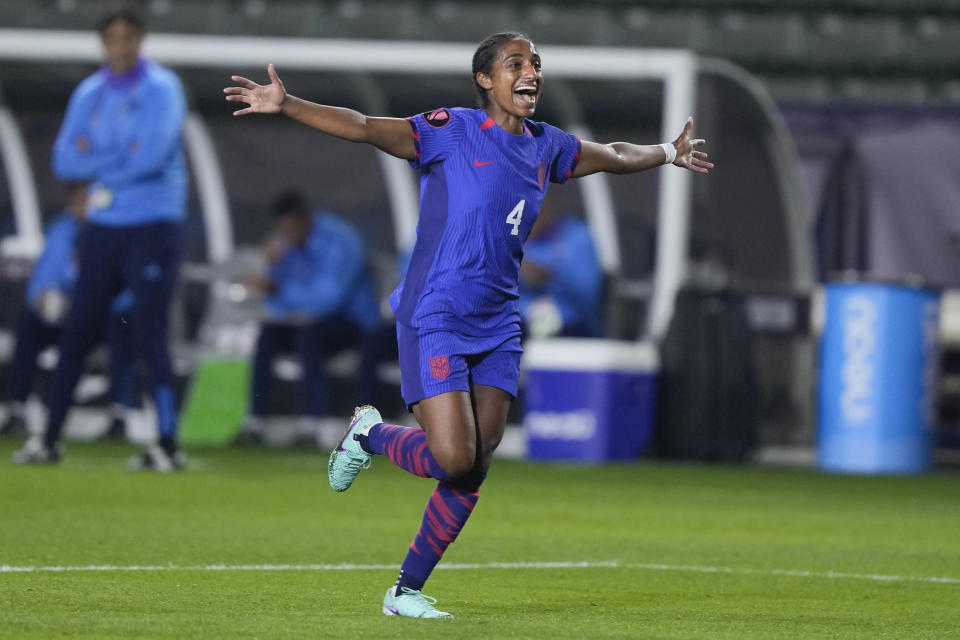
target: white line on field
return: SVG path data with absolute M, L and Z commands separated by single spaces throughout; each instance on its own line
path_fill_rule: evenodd
M 960 578 L 941 576 L 910 576 L 782 569 L 758 569 L 689 565 L 676 565 L 653 563 L 623 563 L 614 560 L 593 562 L 587 561 L 529 562 L 449 563 L 437 565 L 437 570 L 530 569 L 570 569 L 615 568 L 655 571 L 791 577 L 825 579 L 849 579 L 882 582 L 913 582 L 943 584 L 960 584 Z M 263 564 L 233 565 L 219 564 L 186 566 L 170 565 L 144 565 L 20 566 L 0 565 L 0 573 L 67 572 L 139 572 L 162 571 L 379 571 L 396 570 L 398 565 L 388 564 Z
M 619 567 L 659 571 L 751 575 L 783 576 L 828 579 L 851 579 L 884 582 L 912 582 L 954 584 L 960 584 L 960 578 L 940 576 L 909 576 L 853 573 L 833 571 L 821 571 L 778 569 L 756 569 L 687 565 L 645 564 L 620 564 Z
M 399 565 L 389 564 L 359 564 L 344 563 L 340 564 L 267 564 L 233 565 L 218 564 L 185 566 L 171 565 L 132 565 L 126 566 L 106 565 L 54 566 L 41 566 L 37 567 L 0 565 L 0 573 L 57 572 L 78 572 L 197 571 L 352 571 L 397 570 Z M 618 561 L 588 562 L 564 562 L 468 563 L 448 563 L 439 565 L 436 569 L 456 570 L 479 569 L 575 569 L 580 568 L 617 567 L 622 566 Z

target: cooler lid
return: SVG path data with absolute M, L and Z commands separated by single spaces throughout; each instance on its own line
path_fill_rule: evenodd
M 530 339 L 525 343 L 522 364 L 525 370 L 606 371 L 629 372 L 655 372 L 659 370 L 659 355 L 654 343 L 647 341 L 629 341 L 574 338 L 554 338 L 550 339 Z

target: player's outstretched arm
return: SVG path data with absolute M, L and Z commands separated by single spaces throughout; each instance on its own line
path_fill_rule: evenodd
M 225 87 L 226 100 L 246 103 L 246 107 L 234 111 L 235 117 L 255 113 L 282 113 L 302 123 L 328 134 L 355 142 L 369 143 L 392 155 L 409 160 L 415 157 L 414 142 L 409 124 L 404 119 L 368 117 L 352 109 L 322 105 L 297 98 L 287 93 L 272 63 L 266 68 L 271 83 L 262 86 L 242 76 L 230 76 L 239 86 Z
M 622 142 L 603 144 L 582 140 L 580 159 L 571 177 L 580 177 L 600 172 L 616 173 L 620 174 L 637 172 L 665 164 L 667 158 L 664 149 L 659 145 L 639 145 Z M 690 132 L 693 126 L 693 118 L 689 117 L 681 133 L 672 143 L 677 155 L 671 164 L 700 173 L 706 173 L 715 166 L 707 161 L 708 155 L 696 148 L 706 143 L 705 139 L 690 139 Z

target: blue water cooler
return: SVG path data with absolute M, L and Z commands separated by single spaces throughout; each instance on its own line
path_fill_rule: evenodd
M 658 355 L 654 344 L 611 340 L 558 338 L 527 341 L 524 348 L 525 407 L 524 422 L 528 456 L 532 459 L 565 460 L 592 462 L 635 459 L 651 438 L 654 414 Z
M 821 345 L 819 392 L 818 467 L 824 471 L 869 474 L 904 474 L 921 473 L 929 468 L 936 415 L 939 368 L 939 320 L 940 294 L 936 290 L 893 283 L 858 281 L 832 282 L 826 286 L 826 316 Z

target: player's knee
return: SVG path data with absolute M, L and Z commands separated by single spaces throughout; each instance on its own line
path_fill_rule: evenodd
M 460 477 L 445 481 L 442 484 L 450 488 L 469 493 L 474 493 L 478 491 L 486 476 L 485 470 L 480 467 L 475 465 L 473 469 L 467 474 Z
M 489 469 L 492 463 L 495 450 L 500 445 L 500 438 L 495 441 L 483 443 L 481 455 L 481 460 L 484 474 Z
M 475 462 L 475 451 L 470 447 L 443 447 L 433 453 L 434 457 L 441 468 L 452 478 L 461 478 L 468 475 L 473 469 Z

